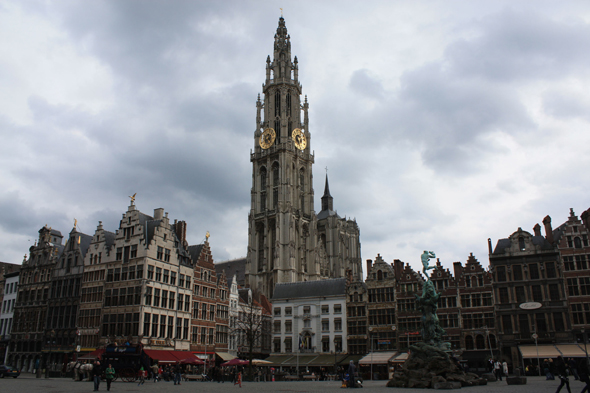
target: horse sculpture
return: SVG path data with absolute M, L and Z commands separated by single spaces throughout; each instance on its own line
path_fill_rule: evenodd
M 93 363 L 82 363 L 78 361 L 73 361 L 68 363 L 67 368 L 68 372 L 74 369 L 74 381 L 82 381 L 85 374 L 87 375 L 87 380 L 92 382 L 92 375 L 91 371 L 93 370 Z

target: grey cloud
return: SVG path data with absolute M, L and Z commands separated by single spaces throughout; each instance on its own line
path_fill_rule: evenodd
M 587 96 L 581 96 L 571 91 L 559 91 L 554 90 L 546 92 L 543 96 L 543 108 L 546 113 L 554 117 L 563 119 L 578 118 L 590 120 L 590 105 L 587 100 Z
M 354 92 L 361 94 L 369 98 L 376 99 L 382 98 L 384 93 L 384 89 L 380 81 L 366 69 L 361 69 L 353 72 L 349 82 L 349 85 Z
M 590 25 L 579 18 L 564 20 L 556 20 L 533 11 L 525 13 L 508 9 L 500 13 L 489 16 L 477 21 L 477 25 L 472 26 L 478 32 L 475 38 L 461 40 L 449 46 L 445 52 L 452 73 L 458 76 L 476 77 L 505 82 L 521 79 L 529 80 L 537 78 L 556 79 L 562 78 L 574 71 L 587 73 L 587 66 L 590 60 L 590 55 L 586 49 L 590 46 Z

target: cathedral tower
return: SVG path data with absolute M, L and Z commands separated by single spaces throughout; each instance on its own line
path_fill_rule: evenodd
M 245 271 L 247 285 L 271 298 L 276 283 L 304 281 L 344 276 L 345 261 L 350 259 L 345 255 L 336 264 L 340 269 L 330 268 L 330 251 L 326 256 L 326 244 L 330 249 L 330 237 L 318 236 L 318 220 L 314 208 L 314 198 L 312 166 L 315 160 L 311 148 L 311 137 L 309 126 L 307 97 L 302 103 L 302 87 L 298 79 L 298 59 L 291 56 L 291 45 L 284 18 L 281 17 L 275 34 L 273 60 L 268 56 L 266 62 L 266 78 L 262 88 L 264 97 L 257 100 L 256 128 L 254 132 L 254 149 L 251 153 L 252 172 L 251 206 L 249 217 L 248 249 Z M 360 243 L 358 243 L 358 259 L 360 262 Z

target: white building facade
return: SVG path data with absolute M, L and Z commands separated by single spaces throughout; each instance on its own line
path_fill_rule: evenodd
M 276 284 L 272 301 L 273 311 L 273 341 L 272 350 L 273 354 L 293 354 L 297 353 L 318 354 L 347 353 L 346 296 L 346 278 L 324 280 Z
M 0 310 L 0 339 L 5 342 L 9 342 L 12 325 L 14 310 L 18 292 L 19 272 L 8 273 L 5 276 L 4 295 Z M 4 360 L 3 364 L 6 364 L 8 353 L 8 348 L 4 354 Z

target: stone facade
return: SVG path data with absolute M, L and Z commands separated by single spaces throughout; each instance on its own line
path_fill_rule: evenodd
M 309 125 L 307 99 L 301 100 L 302 88 L 298 78 L 298 59 L 291 56 L 291 43 L 284 20 L 281 16 L 275 37 L 273 60 L 267 57 L 266 78 L 263 88 L 264 99 L 257 99 L 256 128 L 254 134 L 254 150 L 251 154 L 252 168 L 251 208 L 249 213 L 248 244 L 246 267 L 246 281 L 249 286 L 270 298 L 273 294 L 275 284 L 343 277 L 349 268 L 357 279 L 362 276 L 361 267 L 359 230 L 355 221 L 340 218 L 332 208 L 332 201 L 328 191 L 329 207 L 316 216 L 314 208 L 314 198 L 312 166 L 314 162 Z M 300 134 L 306 141 L 302 144 L 300 139 L 294 140 L 293 136 Z M 265 139 L 260 143 L 264 131 Z

